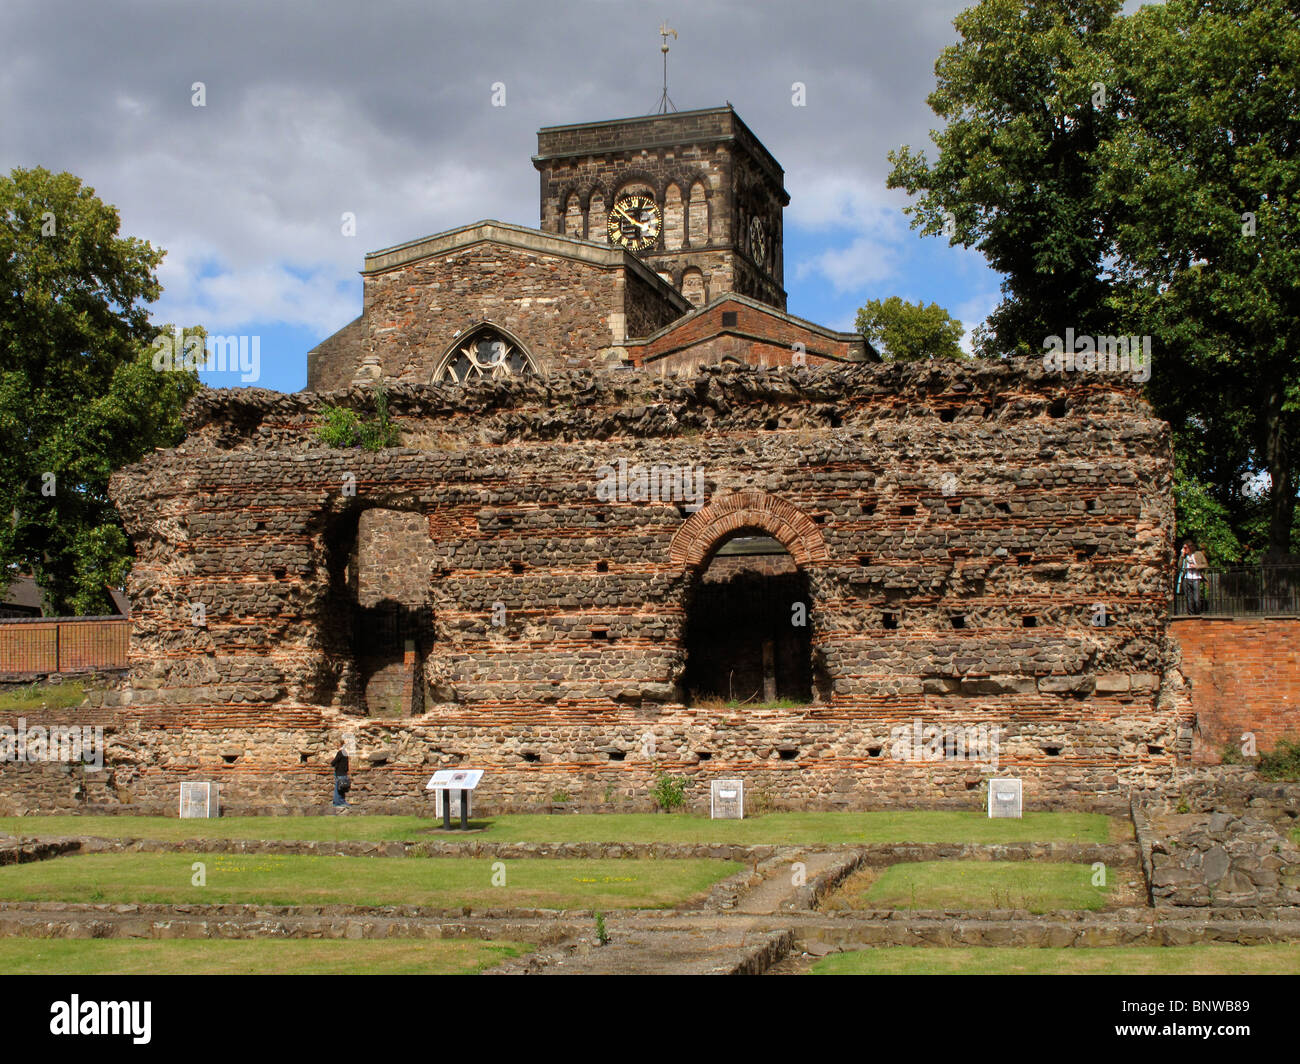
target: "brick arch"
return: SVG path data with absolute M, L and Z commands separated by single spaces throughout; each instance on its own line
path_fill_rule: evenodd
M 697 569 L 703 566 L 717 546 L 730 535 L 744 529 L 761 531 L 780 541 L 800 567 L 823 564 L 831 559 L 820 529 L 808 515 L 784 499 L 759 491 L 743 491 L 716 499 L 686 520 L 673 536 L 669 551 L 672 564 L 687 569 Z

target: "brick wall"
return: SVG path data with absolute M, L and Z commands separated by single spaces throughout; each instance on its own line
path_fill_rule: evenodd
M 437 428 L 441 444 L 376 452 L 324 449 L 308 432 L 323 402 L 364 402 L 358 395 L 205 390 L 187 408 L 188 441 L 116 474 L 111 488 L 136 550 L 130 684 L 113 706 L 105 791 L 172 805 L 179 779 L 217 779 L 228 803 L 328 800 L 328 755 L 343 733 L 357 738 L 357 799 L 417 798 L 433 768 L 461 764 L 485 769 L 484 808 L 520 808 L 560 787 L 584 801 L 644 793 L 659 772 L 684 774 L 698 799 L 713 778 L 740 774 L 754 791 L 814 806 L 974 805 L 993 765 L 964 760 L 917 761 L 897 754 L 890 737 L 917 719 L 934 728 L 1004 727 L 997 771 L 1024 778 L 1029 804 L 1122 801 L 1130 789 L 1169 781 L 1186 712 L 1166 633 L 1173 523 L 1169 434 L 1129 383 L 1097 377 L 1053 377 L 1036 366 L 973 365 L 883 365 L 799 373 L 712 369 L 689 379 L 584 372 L 458 388 L 393 386 L 391 411 L 413 440 Z M 716 545 L 739 532 L 776 536 L 807 580 L 810 667 L 825 680 L 819 698 L 796 708 L 711 708 L 682 701 L 692 594 Z M 423 514 L 431 543 L 432 645 L 421 666 L 431 701 L 404 719 L 368 716 L 358 662 L 336 620 L 348 594 L 348 530 L 371 508 Z M 705 504 L 698 512 L 635 492 L 600 497 L 601 465 L 702 469 Z M 189 602 L 207 603 L 206 627 L 191 624 Z M 22 791 L 21 777 L 0 772 L 0 790 Z M 1094 603 L 1106 603 L 1109 625 L 1093 627 Z
M 1242 733 L 1254 733 L 1258 750 L 1269 751 L 1280 737 L 1300 738 L 1300 618 L 1225 619 L 1221 618 L 1176 618 L 1171 623 L 1171 631 L 1181 647 L 1183 672 L 1191 683 L 1191 697 L 1199 728 L 1193 755 L 1197 760 L 1217 762 L 1224 743 L 1240 746 Z
M 121 669 L 126 667 L 130 624 L 126 618 L 53 618 L 39 621 L 0 621 L 0 675 L 24 675 Z

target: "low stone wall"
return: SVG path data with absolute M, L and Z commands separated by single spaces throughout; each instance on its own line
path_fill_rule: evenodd
M 1218 812 L 1195 816 L 1175 834 L 1155 840 L 1152 850 L 1151 896 L 1155 905 L 1241 907 L 1300 905 L 1300 850 L 1266 821 L 1255 817 Z

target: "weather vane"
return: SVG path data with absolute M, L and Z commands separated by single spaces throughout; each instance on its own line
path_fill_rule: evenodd
M 675 113 L 678 109 L 668 96 L 667 81 L 667 61 L 669 49 L 668 40 L 669 35 L 675 40 L 678 36 L 677 31 L 669 26 L 665 20 L 661 25 L 659 31 L 662 39 L 661 50 L 663 57 L 663 90 L 656 113 L 666 114 L 670 108 Z

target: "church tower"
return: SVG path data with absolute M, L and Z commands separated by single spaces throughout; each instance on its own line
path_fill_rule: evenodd
M 783 284 L 783 208 L 789 202 L 780 165 L 729 106 L 718 108 L 543 128 L 538 133 L 538 154 L 532 159 L 540 174 L 542 231 L 620 246 L 636 255 L 698 307 L 729 291 L 785 310 L 786 294 Z

